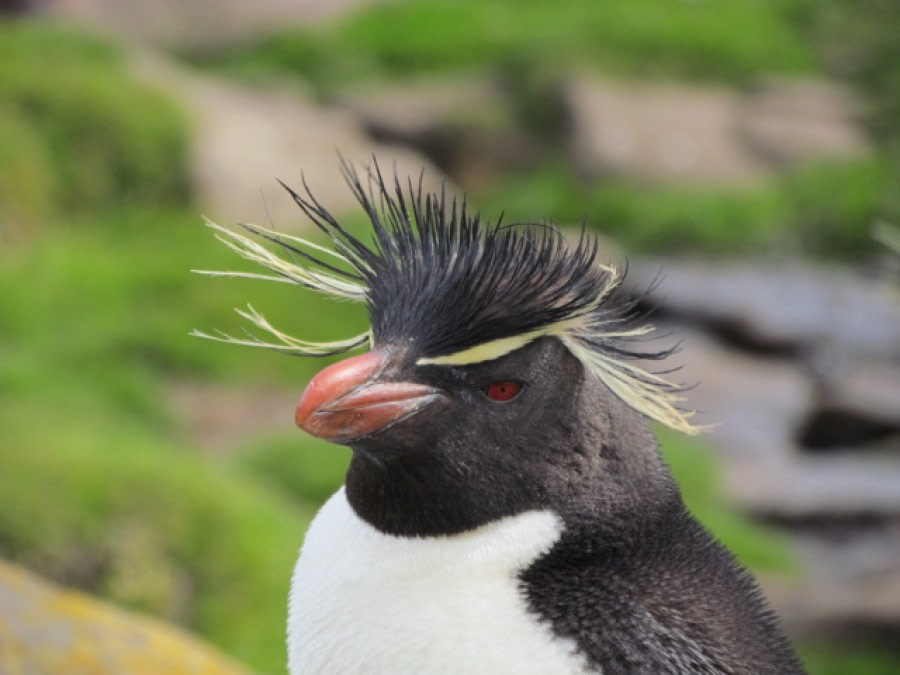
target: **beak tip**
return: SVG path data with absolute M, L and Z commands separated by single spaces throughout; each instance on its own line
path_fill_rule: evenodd
M 380 431 L 414 414 L 434 400 L 439 392 L 432 387 L 412 382 L 378 382 L 378 376 L 384 368 L 388 354 L 384 351 L 376 351 L 353 357 L 327 367 L 313 378 L 302 395 L 295 413 L 295 422 L 299 428 L 314 436 L 333 442 L 347 444 Z
M 349 358 L 326 367 L 311 380 L 302 394 L 295 413 L 295 423 L 302 429 L 316 436 L 312 428 L 315 413 L 342 396 L 365 383 L 382 369 L 388 356 L 384 350 L 369 352 Z

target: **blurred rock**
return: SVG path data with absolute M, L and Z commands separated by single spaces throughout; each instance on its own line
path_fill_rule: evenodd
M 245 675 L 248 670 L 193 637 L 171 626 L 117 608 L 81 593 L 61 589 L 18 566 L 0 560 L 0 673 L 78 673 L 84 675 L 119 675 L 123 673 L 140 673 L 166 675 L 197 673 Z
M 728 494 L 744 509 L 779 522 L 803 521 L 808 520 L 844 522 L 853 519 L 900 519 L 900 461 L 881 458 L 863 457 L 853 454 L 845 454 L 840 456 L 830 455 L 826 457 L 791 457 L 780 465 L 753 464 L 749 462 L 734 466 L 726 473 Z
M 217 455 L 226 454 L 242 444 L 261 436 L 296 431 L 294 420 L 298 391 L 275 388 L 270 385 L 253 388 L 230 389 L 217 385 L 188 381 L 182 381 L 173 385 L 168 392 L 173 415 L 177 418 L 193 446 L 199 446 L 206 452 Z
M 895 447 L 900 452 L 900 365 L 883 361 L 862 361 L 856 360 L 833 372 L 820 372 L 820 377 L 816 378 L 816 401 L 798 436 L 799 443 L 807 449 L 826 452 L 861 446 L 874 451 L 891 446 L 891 439 L 899 439 Z
M 817 158 L 851 158 L 866 154 L 870 148 L 856 119 L 859 105 L 850 92 L 824 81 L 773 81 L 760 87 L 747 98 L 727 88 L 680 84 L 641 84 L 615 82 L 584 74 L 572 76 L 562 90 L 571 125 L 568 148 L 572 162 L 587 180 L 612 175 L 647 181 L 734 185 L 755 184 L 779 169 Z
M 358 7 L 373 4 L 374 0 L 255 0 L 251 2 L 236 0 L 156 0 L 152 2 L 137 0 L 46 0 L 45 4 L 50 12 L 57 16 L 93 26 L 120 37 L 175 50 L 213 48 L 244 41 L 291 26 L 315 25 L 336 20 Z
M 335 102 L 358 117 L 373 139 L 414 147 L 431 159 L 463 188 L 479 187 L 533 158 L 537 151 L 532 140 L 517 125 L 511 101 L 495 78 L 484 76 L 448 77 L 381 86 L 365 86 L 353 88 L 338 95 Z
M 0 15 L 6 14 L 9 15 L 20 15 L 29 13 L 40 9 L 43 3 L 39 0 L 0 0 Z
M 452 78 L 447 77 L 379 86 L 363 85 L 346 90 L 336 96 L 336 103 L 360 117 L 366 126 L 381 133 L 413 139 L 427 135 L 436 128 L 481 121 L 488 126 L 494 120 L 504 121 L 507 117 L 504 97 L 490 77 L 468 76 Z
M 768 79 L 753 89 L 740 107 L 737 133 L 751 151 L 776 166 L 789 166 L 812 160 L 861 157 L 871 152 L 870 144 L 861 127 L 862 107 L 859 100 L 851 91 L 836 83 L 812 80 Z
M 681 350 L 670 358 L 673 366 L 681 366 L 675 377 L 692 388 L 686 393 L 687 407 L 698 410 L 696 420 L 699 424 L 712 425 L 706 437 L 736 466 L 757 465 L 765 468 L 779 467 L 790 461 L 794 452 L 792 441 L 795 430 L 809 408 L 812 392 L 811 384 L 800 366 L 787 359 L 764 359 L 726 347 L 692 327 L 677 326 L 671 316 L 661 327 L 682 340 Z
M 349 112 L 318 104 L 298 90 L 248 88 L 181 68 L 145 52 L 136 61 L 139 73 L 149 82 L 172 95 L 184 105 L 193 119 L 195 131 L 192 150 L 192 172 L 197 200 L 208 216 L 224 223 L 252 222 L 284 228 L 307 224 L 292 200 L 278 184 L 278 179 L 302 192 L 302 175 L 318 200 L 336 216 L 359 208 L 339 172 L 340 157 L 350 161 L 362 171 L 375 157 L 384 173 L 416 177 L 424 170 L 425 188 L 439 188 L 442 178 L 424 157 L 411 150 L 371 141 L 357 119 Z
M 900 567 L 896 564 L 900 557 L 900 520 L 877 528 L 861 526 L 827 529 L 825 535 L 814 530 L 795 532 L 792 537 L 798 561 L 806 570 L 803 579 L 789 583 L 764 583 L 767 594 L 776 603 L 779 613 L 796 632 L 804 634 L 826 634 L 844 630 L 849 632 L 878 628 L 895 633 L 900 627 Z
M 856 363 L 852 369 L 848 368 L 842 370 L 839 374 L 827 381 L 827 387 L 822 394 L 822 405 L 835 409 L 842 409 L 858 415 L 871 415 L 900 427 L 900 365 L 881 363 Z
M 629 273 L 636 288 L 646 287 L 662 270 L 663 281 L 648 299 L 666 312 L 703 324 L 723 337 L 761 351 L 788 352 L 798 350 L 813 358 L 811 365 L 828 373 L 836 373 L 864 357 L 900 361 L 900 300 L 895 289 L 880 281 L 867 279 L 838 268 L 815 267 L 801 262 L 772 265 L 745 263 L 710 264 L 693 261 L 648 261 L 633 264 Z
M 562 91 L 571 122 L 569 150 L 573 163 L 585 178 L 593 179 L 606 175 L 622 176 L 639 180 L 742 184 L 758 181 L 765 175 L 765 165 L 745 149 L 736 137 L 735 127 L 740 101 L 731 90 L 678 84 L 644 84 L 618 83 L 580 74 L 571 78 Z

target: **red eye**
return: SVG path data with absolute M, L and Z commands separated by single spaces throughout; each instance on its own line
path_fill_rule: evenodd
M 485 395 L 493 401 L 504 402 L 513 399 L 520 391 L 522 387 L 520 382 L 510 380 L 508 381 L 496 381 L 491 383 L 484 389 Z

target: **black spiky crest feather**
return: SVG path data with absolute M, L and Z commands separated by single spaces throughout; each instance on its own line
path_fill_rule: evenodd
M 396 175 L 390 188 L 376 163 L 364 185 L 351 165 L 342 162 L 342 174 L 373 226 L 373 243 L 368 245 L 345 230 L 312 194 L 304 181 L 305 197 L 282 183 L 302 211 L 331 241 L 333 249 L 248 224 L 244 229 L 280 247 L 286 258 L 250 238 L 207 221 L 220 240 L 245 258 L 255 261 L 276 274 L 198 271 L 210 275 L 258 278 L 297 284 L 335 297 L 365 302 L 372 327 L 362 335 L 327 343 L 311 343 L 282 333 L 251 307 L 237 312 L 278 340 L 273 342 L 194 332 L 199 337 L 252 346 L 261 346 L 299 355 L 331 355 L 368 345 L 402 344 L 413 349 L 419 364 L 462 364 L 496 358 L 547 334 L 557 337 L 618 396 L 637 410 L 674 428 L 693 434 L 699 431 L 677 407 L 680 389 L 659 375 L 640 368 L 634 360 L 665 357 L 668 352 L 645 353 L 632 350 L 628 343 L 653 331 L 652 326 L 629 327 L 635 303 L 617 296 L 624 277 L 615 267 L 599 263 L 597 241 L 583 229 L 573 246 L 553 224 L 502 225 L 486 223 L 468 209 L 465 201 L 427 192 L 410 180 L 405 191 Z

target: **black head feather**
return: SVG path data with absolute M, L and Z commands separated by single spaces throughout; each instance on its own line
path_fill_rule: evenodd
M 634 349 L 634 343 L 652 330 L 651 326 L 634 326 L 636 300 L 620 292 L 624 275 L 599 261 L 597 241 L 582 228 L 577 240 L 570 242 L 553 223 L 508 225 L 484 221 L 469 209 L 465 200 L 424 191 L 421 180 L 403 187 L 397 177 L 389 184 L 375 163 L 364 184 L 350 165 L 343 163 L 341 168 L 350 188 L 367 215 L 374 235 L 370 245 L 346 230 L 313 195 L 304 181 L 305 195 L 283 185 L 308 218 L 333 241 L 333 251 L 296 237 L 245 225 L 248 230 L 280 246 L 293 260 L 285 260 L 252 240 L 211 223 L 226 244 L 277 274 L 273 279 L 295 283 L 332 295 L 366 302 L 372 328 L 364 334 L 332 343 L 310 343 L 282 334 L 251 308 L 244 316 L 279 339 L 274 343 L 197 333 L 203 337 L 272 348 L 303 355 L 326 355 L 357 348 L 365 344 L 410 348 L 418 363 L 445 361 L 482 346 L 506 340 L 510 343 L 471 357 L 470 362 L 496 357 L 546 334 L 558 337 L 621 398 L 645 414 L 689 433 L 698 431 L 676 407 L 679 388 L 657 375 L 624 361 L 662 358 L 672 351 L 646 352 Z M 262 274 L 216 273 L 259 278 Z
M 287 188 L 304 213 L 357 263 L 346 278 L 363 281 L 367 289 L 367 303 L 375 344 L 410 343 L 419 356 L 432 358 L 452 354 L 489 341 L 526 334 L 594 310 L 595 299 L 621 281 L 611 279 L 612 271 L 599 265 L 596 240 L 583 231 L 574 245 L 570 245 L 555 224 L 508 225 L 488 223 L 469 210 L 465 201 L 425 192 L 410 182 L 405 191 L 396 176 L 390 188 L 376 165 L 367 190 L 354 172 L 345 166 L 343 171 L 352 190 L 371 221 L 374 233 L 374 245 L 368 246 L 341 227 L 307 189 L 307 197 Z M 609 317 L 610 308 L 601 310 Z

